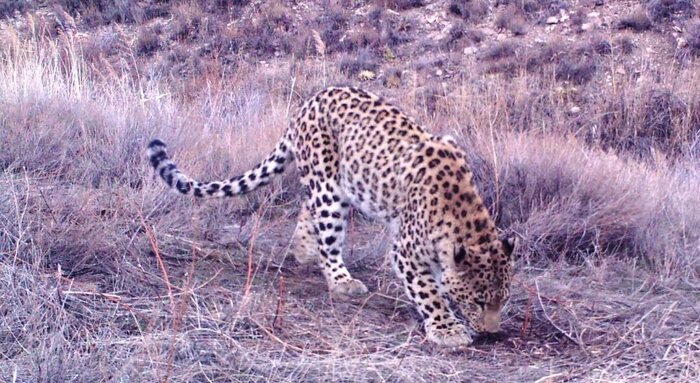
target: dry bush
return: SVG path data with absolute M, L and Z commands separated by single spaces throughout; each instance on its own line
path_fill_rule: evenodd
M 124 51 L 127 47 L 127 43 L 124 35 L 114 28 L 107 27 L 95 33 L 90 35 L 82 45 L 82 51 L 85 58 L 90 61 L 99 61 L 100 58 L 113 56 Z
M 610 98 L 604 106 L 605 113 L 600 120 L 601 124 L 600 140 L 605 147 L 612 147 L 620 151 L 631 153 L 640 158 L 649 158 L 656 150 L 660 150 L 671 157 L 680 157 L 690 154 L 697 143 L 699 128 L 697 124 L 700 119 L 697 112 L 698 102 L 697 96 L 691 95 L 683 98 L 671 91 L 648 83 L 642 83 L 629 93 L 620 94 L 617 98 Z
M 517 36 L 523 35 L 527 33 L 528 25 L 526 20 L 519 8 L 515 6 L 508 6 L 500 11 L 497 15 L 494 23 L 497 28 L 509 30 L 512 33 Z
M 677 241 L 676 230 L 681 230 L 683 236 L 688 235 L 691 242 L 700 244 L 700 237 L 684 228 L 685 223 L 700 224 L 700 215 L 695 211 L 686 211 L 682 207 L 698 198 L 677 185 L 684 183 L 682 176 L 673 174 L 669 169 L 649 170 L 642 165 L 633 165 L 612 154 L 597 150 L 581 153 L 580 143 L 575 140 L 550 137 L 523 136 L 508 138 L 502 152 L 492 153 L 486 148 L 470 152 L 474 157 L 471 162 L 486 200 L 497 209 L 499 223 L 503 227 L 511 227 L 522 236 L 523 244 L 534 257 L 558 258 L 564 256 L 580 261 L 591 256 L 619 256 L 636 258 L 662 271 L 679 262 L 689 262 L 692 251 Z M 476 137 L 468 141 L 469 148 L 490 145 L 489 137 Z M 491 155 L 497 156 L 500 169 L 492 168 Z M 662 207 L 668 198 L 675 199 L 676 203 Z M 673 216 L 668 222 L 684 222 L 684 224 L 660 224 Z M 683 254 L 676 259 L 676 252 Z M 493 184 L 496 178 L 500 184 Z
M 523 48 L 512 42 L 508 41 L 493 44 L 484 51 L 479 54 L 479 58 L 484 62 L 485 71 L 489 73 L 503 73 L 509 76 L 513 76 L 521 72 L 526 71 L 543 75 L 553 72 L 557 80 L 564 81 L 569 81 L 575 84 L 584 84 L 592 80 L 597 70 L 599 62 L 599 56 L 611 53 L 611 47 L 609 42 L 595 35 L 591 40 L 571 46 L 557 39 L 545 43 Z
M 583 27 L 582 29 L 583 24 L 587 21 L 587 14 L 586 10 L 582 8 L 577 8 L 570 16 L 570 24 L 576 33 L 580 33 L 584 32 Z
M 237 47 L 240 47 L 258 56 L 263 57 L 271 56 L 277 53 L 286 53 L 291 52 L 294 47 L 292 45 L 293 41 L 288 34 L 283 34 L 276 30 L 268 23 L 258 22 L 247 23 L 236 36 L 238 39 L 232 43 Z
M 548 17 L 558 15 L 561 10 L 565 10 L 569 8 L 569 2 L 565 0 L 497 0 L 495 5 L 510 5 L 518 7 L 529 18 L 537 21 L 538 22 L 543 22 Z
M 448 9 L 449 13 L 461 17 L 465 21 L 473 21 L 483 17 L 489 12 L 489 5 L 487 1 L 481 0 L 452 0 L 449 2 Z
M 693 0 L 646 0 L 646 8 L 649 18 L 654 22 L 658 22 L 675 18 L 685 19 L 691 16 L 694 8 Z
M 200 34 L 200 29 L 203 23 L 204 15 L 199 7 L 189 4 L 184 4 L 177 7 L 173 10 L 173 20 L 168 24 L 169 34 L 169 39 L 183 41 L 192 41 L 198 38 Z
M 416 21 L 413 19 L 400 16 L 395 16 L 393 17 L 385 17 L 382 24 L 381 35 L 381 40 L 382 44 L 394 47 L 411 42 L 413 41 L 416 35 L 417 28 L 416 27 Z
M 143 9 L 143 14 L 144 20 L 149 20 L 159 18 L 163 18 L 167 17 L 171 15 L 171 8 L 170 4 L 154 3 L 150 3 L 145 5 Z
M 353 51 L 357 50 L 361 48 L 378 48 L 381 43 L 381 37 L 380 33 L 373 29 L 363 29 L 359 30 L 355 30 L 349 33 L 346 42 L 346 51 Z
M 646 10 L 643 8 L 638 8 L 629 14 L 628 14 L 620 19 L 618 23 L 618 27 L 622 29 L 631 29 L 637 32 L 642 32 L 651 29 L 652 23 L 647 14 Z
M 340 57 L 338 61 L 338 67 L 340 71 L 344 73 L 349 77 L 353 77 L 365 70 L 373 72 L 377 70 L 379 65 L 371 50 L 364 48 L 366 49 L 360 49 L 356 52 L 351 54 L 345 54 Z
M 197 2 L 208 10 L 216 12 L 226 11 L 230 11 L 234 7 L 240 8 L 249 5 L 251 1 L 249 0 L 201 0 Z
M 158 31 L 153 28 L 149 27 L 140 28 L 138 37 L 136 41 L 136 52 L 141 55 L 149 56 L 154 54 L 158 50 L 159 50 L 162 44 L 161 38 L 159 35 Z
M 566 55 L 557 62 L 555 75 L 557 80 L 561 80 L 570 81 L 575 84 L 583 84 L 592 80 L 597 68 L 597 61 L 593 56 L 585 55 Z
M 32 6 L 32 0 L 5 0 L 0 6 L 0 19 L 3 18 L 13 17 L 16 12 L 21 13 L 28 11 Z
M 616 38 L 613 45 L 615 49 L 624 54 L 629 54 L 633 52 L 636 47 L 630 35 L 621 35 Z
M 279 0 L 272 0 L 261 9 L 261 15 L 264 20 L 271 25 L 272 28 L 288 32 L 291 27 L 291 17 L 290 19 L 291 10 L 286 2 Z
M 617 75 L 614 82 L 615 93 L 605 91 L 609 69 L 609 58 L 603 56 L 622 48 L 614 43 L 612 49 L 607 41 L 594 35 L 591 40 L 572 46 L 556 39 L 544 44 L 517 51 L 515 55 L 492 61 L 483 60 L 479 65 L 488 73 L 505 73 L 504 79 L 491 78 L 491 81 L 510 81 L 524 89 L 500 90 L 501 98 L 509 104 L 503 112 L 491 112 L 497 115 L 501 113 L 509 117 L 507 125 L 520 130 L 541 129 L 543 125 L 566 127 L 565 131 L 572 132 L 594 144 L 627 156 L 639 159 L 651 159 L 660 152 L 672 159 L 687 157 L 698 150 L 700 130 L 699 98 L 689 85 L 697 82 L 697 77 L 692 75 L 693 71 L 683 72 L 683 76 L 669 73 L 659 74 L 659 85 L 649 81 L 649 76 L 657 69 L 646 69 L 642 75 Z M 585 111 L 586 119 L 576 114 L 566 115 L 571 105 L 581 106 Z M 542 89 L 557 89 L 552 92 L 542 92 Z
M 607 55 L 612 53 L 613 45 L 606 39 L 599 34 L 593 34 L 586 45 L 585 42 L 579 49 L 585 53 L 603 55 Z
M 202 53 L 218 58 L 226 63 L 230 63 L 235 61 L 236 55 L 239 52 L 240 46 L 238 37 L 234 30 L 229 28 L 224 28 L 217 34 L 207 39 L 207 43 L 201 48 L 210 51 Z
M 685 30 L 684 36 L 687 45 L 686 49 L 689 54 L 694 57 L 700 57 L 700 20 L 696 20 L 687 23 Z
M 497 42 L 493 43 L 479 54 L 479 59 L 486 61 L 492 61 L 501 60 L 505 58 L 510 58 L 516 55 L 517 50 L 521 47 L 519 44 L 513 41 L 506 40 L 505 41 Z
M 418 8 L 426 5 L 425 0 L 375 0 L 374 2 L 376 6 L 394 10 L 401 11 L 410 9 L 414 8 Z
M 340 41 L 348 28 L 349 16 L 347 9 L 336 3 L 327 6 L 327 7 L 319 18 L 317 18 L 316 22 L 319 27 L 319 31 L 322 39 L 326 46 L 326 52 L 330 54 L 331 53 L 342 52 L 355 47 L 350 47 L 345 43 Z
M 204 74 L 205 69 L 203 60 L 199 57 L 198 53 L 182 47 L 177 47 L 164 54 L 158 65 L 159 72 L 167 74 L 175 81 L 201 76 Z
M 66 11 L 74 17 L 81 14 L 85 22 L 90 26 L 94 26 L 107 24 L 115 22 L 120 23 L 132 23 L 141 21 L 143 18 L 143 9 L 138 0 L 121 0 L 117 1 L 107 0 L 56 0 Z
M 472 45 L 480 42 L 484 40 L 485 34 L 480 30 L 472 28 L 468 28 L 464 22 L 458 21 L 452 25 L 445 39 L 441 43 L 444 48 L 448 50 L 456 50 L 458 51 L 466 46 Z

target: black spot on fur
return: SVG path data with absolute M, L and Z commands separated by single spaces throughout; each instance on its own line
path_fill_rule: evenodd
M 184 182 L 180 180 L 178 180 L 175 186 L 178 191 L 184 194 L 186 194 L 190 191 L 191 187 L 191 183 L 189 182 Z
M 485 229 L 487 224 L 487 220 L 485 219 L 476 219 L 474 222 L 474 229 L 476 232 L 480 232 L 484 229 Z
M 454 255 L 454 260 L 456 264 L 460 264 L 466 257 L 466 251 L 464 247 L 460 246 L 457 250 Z
M 157 166 L 163 161 L 168 159 L 167 155 L 165 151 L 160 151 L 150 157 L 150 162 L 152 166 L 152 167 L 157 168 Z

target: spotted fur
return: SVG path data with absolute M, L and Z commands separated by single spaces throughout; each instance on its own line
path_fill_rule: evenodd
M 318 262 L 332 292 L 344 294 L 363 294 L 368 291 L 364 284 L 351 276 L 342 259 L 342 251 L 350 206 L 385 223 L 395 232 L 389 256 L 407 294 L 423 317 L 427 336 L 431 340 L 442 345 L 464 345 L 472 342 L 471 334 L 454 313 L 455 307 L 475 331 L 495 332 L 499 329 L 501 308 L 509 296 L 512 262 L 513 241 L 499 239 L 494 223 L 477 192 L 465 154 L 451 139 L 432 135 L 394 106 L 377 96 L 359 89 L 331 87 L 321 91 L 305 102 L 272 153 L 252 170 L 227 180 L 201 183 L 183 174 L 168 157 L 162 140 L 153 140 L 148 147 L 148 157 L 155 170 L 170 187 L 184 194 L 200 197 L 230 197 L 250 192 L 269 182 L 273 176 L 284 171 L 286 165 L 294 159 L 306 194 L 292 241 L 292 251 L 300 263 Z

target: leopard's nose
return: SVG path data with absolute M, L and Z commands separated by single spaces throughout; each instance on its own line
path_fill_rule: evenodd
M 500 322 L 500 313 L 495 311 L 488 310 L 484 313 L 483 324 L 484 332 L 494 333 L 501 331 Z

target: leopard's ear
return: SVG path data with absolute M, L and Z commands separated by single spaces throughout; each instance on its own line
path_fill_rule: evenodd
M 517 244 L 517 239 L 513 236 L 509 236 L 507 237 L 499 239 L 501 240 L 503 250 L 507 258 L 513 259 L 513 255 L 515 248 Z
M 457 146 L 457 142 L 454 136 L 453 136 L 449 134 L 445 134 L 440 137 L 440 139 L 444 142 L 448 143 L 454 146 Z
M 466 248 L 462 245 L 455 245 L 454 247 L 453 258 L 455 265 L 461 265 L 465 260 L 467 256 L 467 252 Z

